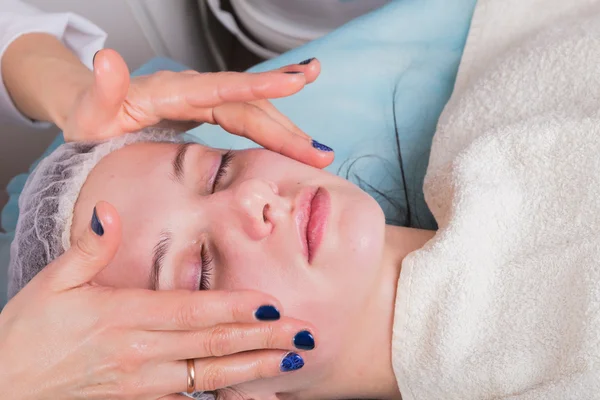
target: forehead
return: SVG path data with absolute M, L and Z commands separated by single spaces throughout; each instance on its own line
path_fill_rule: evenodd
M 173 154 L 178 145 L 170 143 L 136 143 L 122 148 L 107 155 L 94 167 L 88 176 L 81 190 L 75 206 L 75 215 L 78 216 L 80 210 L 91 204 L 92 208 L 96 202 L 101 200 L 110 201 L 109 198 L 118 199 L 129 196 L 133 191 L 122 185 L 127 182 L 132 188 L 138 185 L 140 180 L 145 181 L 150 174 L 156 180 L 167 174 Z
M 121 282 L 128 286 L 145 287 L 154 244 L 164 226 L 166 210 L 173 209 L 173 204 L 182 188 L 172 180 L 172 160 L 179 145 L 168 143 L 139 143 L 127 146 L 108 155 L 99 162 L 89 175 L 81 191 L 75 207 L 71 236 L 72 242 L 83 233 L 89 224 L 93 209 L 97 202 L 106 201 L 112 204 L 120 215 L 122 234 L 122 241 L 116 256 L 111 265 L 126 266 L 128 268 L 106 268 L 102 275 L 111 283 Z

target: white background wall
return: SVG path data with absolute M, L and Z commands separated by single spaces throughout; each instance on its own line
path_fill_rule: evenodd
M 125 59 L 131 70 L 136 69 L 151 58 L 157 56 L 169 57 L 200 71 L 210 71 L 209 59 L 201 38 L 196 0 L 27 0 L 27 2 L 47 12 L 73 12 L 83 16 L 92 21 L 108 33 L 106 46 L 117 50 Z M 46 130 L 29 129 L 18 126 L 1 126 L 0 131 L 0 210 L 8 199 L 4 190 L 11 177 L 26 171 L 29 166 L 45 149 L 59 132 L 54 128 Z

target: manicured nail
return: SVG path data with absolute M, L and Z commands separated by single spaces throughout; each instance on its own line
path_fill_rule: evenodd
M 293 339 L 293 343 L 296 348 L 300 350 L 310 350 L 314 349 L 315 345 L 314 338 L 312 334 L 308 331 L 301 331 L 296 334 Z
M 312 141 L 312 145 L 315 149 L 326 152 L 332 152 L 333 150 L 333 149 L 325 145 L 324 145 L 313 139 Z
M 278 310 L 274 306 L 268 305 L 263 305 L 258 308 L 255 313 L 255 318 L 261 321 L 274 321 L 280 319 L 280 314 Z
M 91 227 L 94 232 L 95 233 L 99 236 L 103 236 L 104 232 L 104 230 L 100 221 L 97 215 L 96 208 L 94 207 L 91 223 Z
M 310 64 L 314 59 L 315 61 L 315 57 L 314 57 L 307 59 L 297 64 L 302 65 L 306 65 Z
M 99 53 L 99 49 L 94 55 L 93 57 L 92 66 L 94 65 L 95 61 L 95 59 L 98 53 Z
M 283 73 L 287 74 L 303 74 L 303 72 L 299 71 L 287 71 Z
M 283 358 L 281 362 L 280 367 L 281 372 L 288 372 L 298 370 L 304 366 L 304 361 L 301 356 L 296 353 L 290 352 Z

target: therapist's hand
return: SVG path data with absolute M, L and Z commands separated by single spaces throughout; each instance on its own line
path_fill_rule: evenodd
M 299 331 L 312 328 L 308 324 L 288 318 L 267 322 L 256 321 L 255 312 L 262 304 L 282 308 L 275 298 L 256 292 L 221 292 L 151 291 L 102 287 L 89 283 L 114 256 L 120 241 L 120 226 L 117 212 L 108 203 L 99 203 L 96 210 L 105 232 L 100 236 L 88 229 L 72 248 L 42 271 L 8 303 L 0 315 L 0 397 L 10 399 L 73 398 L 84 399 L 133 398 L 156 399 L 186 390 L 187 376 L 186 359 L 195 359 L 196 391 L 211 390 L 255 379 L 280 375 L 280 362 L 288 350 L 293 351 L 293 336 Z
M 264 147 L 316 167 L 324 167 L 333 161 L 333 153 L 313 147 L 311 138 L 276 109 L 267 99 L 289 96 L 301 90 L 305 85 L 314 81 L 320 72 L 320 63 L 315 58 L 310 63 L 290 65 L 277 70 L 261 73 L 238 73 L 234 72 L 200 73 L 194 71 L 176 72 L 164 71 L 131 79 L 127 65 L 117 52 L 107 49 L 97 53 L 94 62 L 94 81 L 86 86 L 66 114 L 62 123 L 66 141 L 99 140 L 138 130 L 167 121 L 194 121 L 179 125 L 180 130 L 186 130 L 200 123 L 218 124 L 230 133 L 246 137 Z
M 103 50 L 96 54 L 93 73 L 56 37 L 43 33 L 28 33 L 14 40 L 3 54 L 1 66 L 2 79 L 13 102 L 21 113 L 33 120 L 53 122 L 64 131 L 66 140 L 101 140 L 171 120 L 185 122 L 178 127 L 184 130 L 203 122 L 218 124 L 233 134 L 244 136 L 265 147 L 317 167 L 328 166 L 333 160 L 333 153 L 318 145 L 314 148 L 311 139 L 271 105 L 267 99 L 289 96 L 301 90 L 305 85 L 314 81 L 321 71 L 318 60 L 305 64 L 297 64 L 261 74 L 233 73 L 200 74 L 192 71 L 178 73 L 162 72 L 130 80 L 128 68 L 119 54 L 112 50 Z M 287 74 L 283 72 L 302 72 L 299 74 Z

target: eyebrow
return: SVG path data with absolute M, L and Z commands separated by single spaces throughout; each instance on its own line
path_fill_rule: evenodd
M 151 290 L 159 290 L 159 281 L 164 259 L 169 251 L 172 242 L 172 238 L 170 232 L 162 230 L 157 243 L 153 249 L 152 267 L 150 273 L 149 281 Z M 185 159 L 186 153 L 190 146 L 195 143 L 190 142 L 179 144 L 172 162 L 172 177 L 175 182 L 183 184 Z
M 154 246 L 153 253 L 153 257 L 152 268 L 150 272 L 150 286 L 151 290 L 159 290 L 159 281 L 160 273 L 162 269 L 164 259 L 168 251 L 171 244 L 172 240 L 170 233 L 166 231 L 162 231 L 158 243 Z
M 156 244 L 153 249 L 152 265 L 149 278 L 151 290 L 158 290 L 160 274 L 163 266 L 163 262 L 169 250 L 172 241 L 171 234 L 167 231 L 162 231 Z M 176 182 L 183 184 L 185 155 L 188 149 L 192 143 L 188 142 L 179 145 L 172 161 L 172 175 Z
M 186 154 L 188 149 L 192 143 L 183 143 L 179 145 L 174 158 L 172 162 L 173 175 L 176 181 L 182 184 L 184 173 L 184 163 Z

